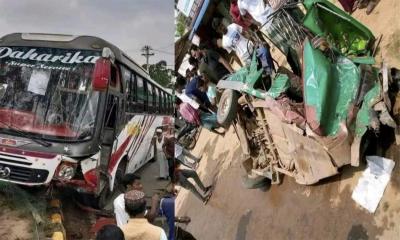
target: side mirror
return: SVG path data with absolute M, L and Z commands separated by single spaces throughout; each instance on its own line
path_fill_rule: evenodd
M 92 86 L 93 90 L 98 91 L 104 91 L 107 89 L 109 81 L 110 81 L 111 73 L 111 62 L 109 59 L 105 58 L 100 58 L 96 61 L 92 79 Z

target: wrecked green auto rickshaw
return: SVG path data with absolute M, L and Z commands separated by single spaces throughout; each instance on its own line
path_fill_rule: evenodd
M 381 123 L 395 128 L 396 124 L 390 115 L 391 104 L 387 97 L 390 78 L 387 70 L 383 71 L 371 65 L 374 61 L 370 54 L 374 38 L 368 29 L 328 2 L 320 0 L 306 0 L 304 3 L 308 12 L 304 21 L 307 26 L 314 25 L 313 33 L 325 38 L 330 48 L 322 47 L 313 40 L 305 39 L 302 48 L 302 74 L 301 78 L 282 68 L 278 72 L 269 85 L 263 81 L 262 69 L 258 69 L 255 55 L 250 66 L 246 66 L 219 82 L 216 88 L 224 89 L 219 102 L 217 116 L 220 124 L 226 126 L 233 125 L 239 138 L 243 152 L 247 156 L 243 164 L 247 174 L 244 178 L 245 187 L 252 188 L 262 186 L 269 181 L 274 184 L 280 183 L 280 174 L 290 175 L 300 184 L 313 184 L 324 178 L 338 174 L 338 169 L 345 165 L 359 166 L 361 140 L 369 128 L 377 132 Z M 330 14 L 344 16 L 337 20 L 338 26 L 332 27 L 324 22 L 333 20 Z M 339 38 L 340 31 L 348 31 L 348 37 Z M 345 24 L 352 24 L 352 29 Z

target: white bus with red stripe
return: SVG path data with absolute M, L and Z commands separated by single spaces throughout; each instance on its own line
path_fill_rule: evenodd
M 28 186 L 56 184 L 73 188 L 80 192 L 90 193 L 98 196 L 102 193 L 112 191 L 121 176 L 125 173 L 135 172 L 154 156 L 152 141 L 156 128 L 172 123 L 173 102 L 171 94 L 149 77 L 148 73 L 118 48 L 104 40 L 96 37 L 46 34 L 29 34 L 17 33 L 4 36 L 0 41 L 0 180 Z

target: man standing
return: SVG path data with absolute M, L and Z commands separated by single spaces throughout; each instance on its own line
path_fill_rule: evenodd
M 168 170 L 170 179 L 172 180 L 174 176 L 174 160 L 175 142 L 175 138 L 173 134 L 167 134 L 164 139 L 163 150 L 168 161 Z
M 129 219 L 129 215 L 125 209 L 124 193 L 122 193 L 116 198 L 115 199 L 113 203 L 115 216 L 116 220 L 118 226 L 121 227 L 127 223 Z M 122 178 L 122 183 L 126 191 L 135 190 L 139 191 L 143 191 L 143 186 L 141 182 L 140 181 L 140 177 L 137 176 L 133 174 L 127 174 Z M 152 197 L 152 203 L 150 212 L 146 214 L 146 218 L 151 222 L 154 220 L 157 214 L 159 198 L 157 194 Z
M 145 194 L 141 191 L 134 190 L 127 192 L 124 196 L 125 208 L 130 218 L 127 224 L 121 227 L 124 234 L 126 240 L 167 240 L 166 234 L 162 228 L 153 225 L 149 223 L 145 216 L 146 214 L 146 205 Z
M 156 129 L 156 135 L 155 139 L 156 153 L 155 155 L 157 160 L 159 163 L 160 174 L 159 175 L 158 180 L 167 180 L 169 175 L 168 174 L 168 163 L 164 152 L 162 147 L 164 143 L 164 137 L 163 132 L 161 128 L 157 128 L 159 129 Z

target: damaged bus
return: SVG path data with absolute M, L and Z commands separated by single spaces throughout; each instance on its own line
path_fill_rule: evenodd
M 123 173 L 134 172 L 153 157 L 152 139 L 156 128 L 172 122 L 171 116 L 173 111 L 172 95 L 149 77 L 148 73 L 138 65 L 117 47 L 97 37 L 47 34 L 14 33 L 0 38 L 0 181 L 4 181 L 29 186 L 56 184 L 74 189 L 78 192 L 92 194 L 102 203 L 118 183 Z

